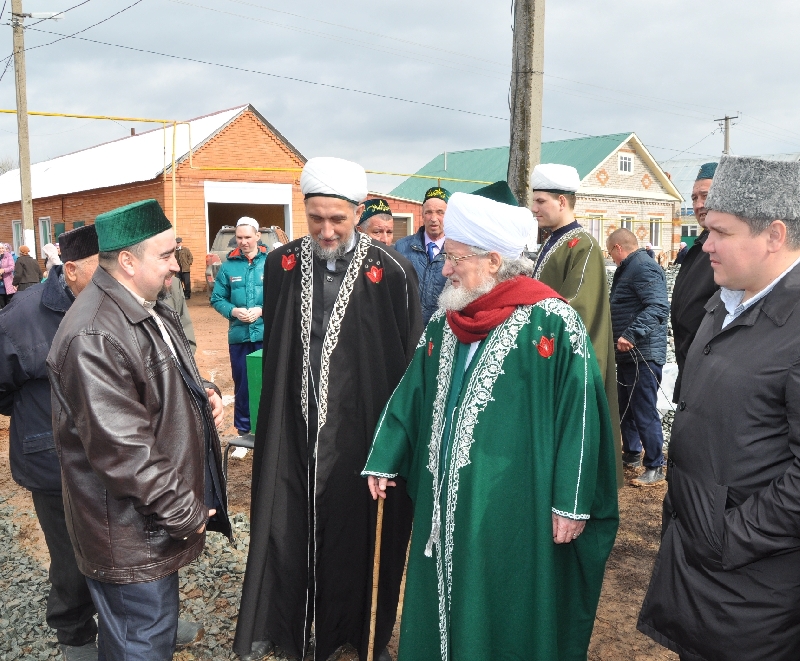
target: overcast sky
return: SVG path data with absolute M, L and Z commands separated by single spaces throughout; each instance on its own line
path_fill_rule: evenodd
M 511 50 L 511 3 L 455 0 L 336 0 L 145 0 L 78 36 L 130 48 L 126 49 L 72 38 L 35 49 L 59 37 L 48 33 L 73 34 L 131 5 L 135 0 L 91 0 L 67 13 L 62 21 L 26 22 L 28 101 L 30 110 L 185 119 L 250 102 L 306 156 L 333 155 L 356 160 L 369 169 L 412 173 L 440 152 L 508 145 L 508 92 Z M 800 152 L 797 31 L 800 26 L 800 3 L 783 0 L 733 1 L 550 0 L 546 7 L 544 141 L 589 135 L 635 131 L 659 160 L 720 154 L 723 140 L 714 119 L 730 114 L 743 113 L 731 132 L 733 154 Z M 32 117 L 31 149 L 34 162 L 128 135 L 132 124 Z M 17 157 L 15 115 L 0 115 L 0 156 Z M 82 0 L 24 0 L 25 12 L 57 11 L 76 5 Z M 0 108 L 15 108 L 13 64 L 0 81 Z M 0 21 L 0 40 L 11 54 L 10 0 Z M 295 78 L 419 102 L 411 103 L 289 80 Z M 253 73 L 131 50 L 140 49 L 262 72 Z M 388 191 L 402 179 L 373 176 L 372 188 Z

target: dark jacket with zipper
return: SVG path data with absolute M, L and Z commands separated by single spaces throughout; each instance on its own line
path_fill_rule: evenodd
M 219 441 L 209 406 L 194 395 L 210 384 L 201 381 L 177 313 L 160 301 L 154 308 L 163 321 L 178 356 L 173 355 L 149 312 L 118 282 L 101 267 L 64 317 L 46 361 L 52 388 L 53 428 L 62 468 L 65 514 L 79 569 L 88 577 L 110 583 L 137 583 L 159 579 L 172 573 L 199 556 L 206 536 L 195 532 L 206 522 L 208 509 L 214 505 L 218 511 L 206 528 L 230 535 Z
M 61 471 L 53 440 L 50 389 L 46 366 L 46 358 L 61 321 L 75 298 L 60 281 L 62 265 L 52 267 L 49 278 L 43 283 L 19 293 L 0 313 L 0 414 L 11 416 L 9 454 L 12 477 L 21 486 L 29 490 L 54 495 L 61 495 Z
M 669 448 L 668 493 L 664 503 L 662 543 L 637 628 L 689 661 L 795 661 L 800 658 L 800 265 L 785 276 L 772 291 L 722 329 L 727 312 L 718 291 L 707 303 L 705 316 L 687 356 L 684 379 Z
M 622 261 L 614 273 L 610 295 L 613 338 L 615 346 L 618 339 L 623 337 L 635 345 L 635 349 L 627 352 L 615 350 L 616 363 L 651 361 L 663 366 L 666 361 L 667 335 L 667 321 L 669 314 L 669 307 L 664 270 L 642 249 L 638 249 Z
M 438 299 L 448 279 L 442 275 L 442 269 L 446 258 L 443 251 L 436 255 L 433 261 L 429 261 L 425 244 L 425 228 L 423 227 L 414 234 L 403 238 L 396 242 L 395 247 L 398 252 L 411 262 L 418 276 L 420 301 L 422 310 L 423 324 L 426 325 L 438 308 Z

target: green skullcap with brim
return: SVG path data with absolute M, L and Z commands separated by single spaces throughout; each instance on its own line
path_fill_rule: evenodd
M 106 252 L 113 251 L 132 246 L 172 228 L 171 224 L 156 200 L 152 199 L 130 204 L 99 215 L 95 222 L 100 252 Z
M 446 203 L 449 201 L 451 194 L 447 189 L 440 187 L 432 187 L 426 191 L 424 196 L 423 203 L 430 199 L 441 199 Z
M 696 180 L 709 179 L 713 179 L 715 173 L 718 166 L 718 162 L 710 162 L 704 164 L 701 166 L 697 175 Z
M 491 199 L 498 202 L 513 206 L 520 206 L 516 197 L 505 180 L 502 180 L 476 190 L 471 193 L 477 195 Z
M 358 224 L 360 225 L 364 223 L 373 216 L 381 214 L 392 215 L 391 209 L 387 201 L 379 198 L 365 200 L 364 203 L 365 209 L 360 218 Z

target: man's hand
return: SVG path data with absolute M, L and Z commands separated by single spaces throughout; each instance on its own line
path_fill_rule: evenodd
M 396 486 L 396 482 L 383 477 L 379 478 L 371 475 L 368 478 L 368 486 L 372 496 L 373 500 L 377 500 L 378 496 L 385 499 L 386 497 L 386 487 L 388 486 L 392 487 Z
M 617 342 L 617 349 L 621 352 L 627 352 L 633 349 L 635 345 L 633 344 L 623 337 L 620 337 Z
M 219 429 L 222 425 L 224 417 L 224 409 L 222 401 L 220 397 L 214 389 L 206 388 L 207 395 L 208 397 L 215 426 Z
M 552 514 L 553 530 L 553 535 L 554 543 L 558 544 L 569 543 L 575 540 L 584 531 L 586 520 L 575 520 Z
M 200 526 L 201 527 L 197 529 L 196 534 L 202 534 L 205 530 L 206 526 L 205 522 L 204 524 Z M 208 513 L 208 517 L 209 519 L 212 517 L 216 514 L 216 510 L 214 509 L 210 509 Z

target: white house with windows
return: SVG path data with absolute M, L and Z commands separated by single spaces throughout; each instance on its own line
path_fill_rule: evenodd
M 606 237 L 617 228 L 624 227 L 635 233 L 642 247 L 649 242 L 657 253 L 666 253 L 671 260 L 676 254 L 680 240 L 678 214 L 683 198 L 679 190 L 633 132 L 542 143 L 541 162 L 570 165 L 576 168 L 581 178 L 581 185 L 577 192 L 576 217 L 604 246 Z M 416 173 L 428 177 L 441 178 L 441 185 L 452 191 L 471 192 L 485 184 L 447 180 L 457 179 L 475 182 L 492 182 L 506 179 L 508 160 L 508 147 L 452 152 L 439 155 Z M 390 193 L 406 199 L 421 201 L 425 191 L 431 184 L 431 178 L 409 178 Z

